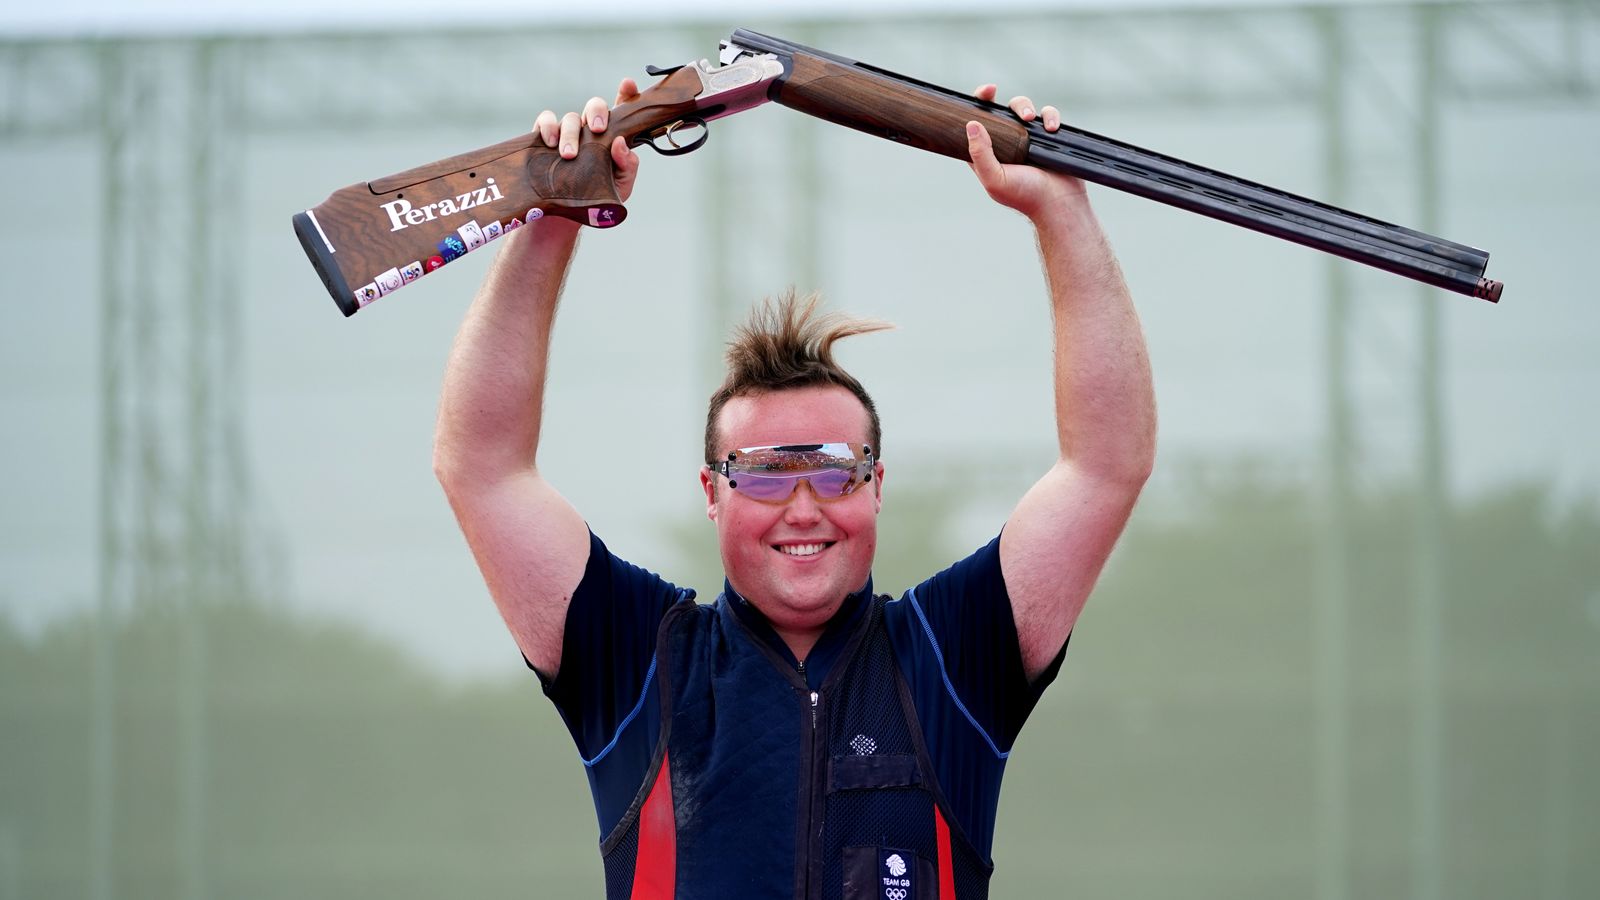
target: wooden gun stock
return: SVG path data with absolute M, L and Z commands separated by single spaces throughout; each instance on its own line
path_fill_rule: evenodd
M 392 175 L 339 189 L 319 205 L 293 216 L 294 232 L 329 292 L 345 316 L 531 220 L 554 214 L 592 227 L 609 228 L 622 222 L 627 214 L 617 195 L 609 146 L 619 133 L 634 146 L 693 113 L 701 84 L 695 68 L 685 66 L 644 91 L 636 100 L 613 109 L 604 135 L 582 129 L 577 157 L 565 161 L 534 132 Z

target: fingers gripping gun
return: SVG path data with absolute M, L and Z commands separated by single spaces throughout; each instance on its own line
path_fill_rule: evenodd
M 1459 293 L 1498 302 L 1503 285 L 1484 277 L 1488 253 L 1073 128 L 1048 133 L 1038 121 L 1024 122 L 1007 107 L 742 28 L 722 43 L 718 66 L 706 60 L 669 69 L 648 68 L 664 78 L 612 112 L 605 134 L 582 129 L 577 157 L 565 162 L 536 132 L 380 179 L 347 187 L 294 218 L 295 231 L 323 282 L 346 315 L 532 219 L 554 214 L 598 228 L 615 226 L 627 216 L 616 192 L 608 145 L 620 133 L 630 146 L 648 145 L 667 156 L 691 152 L 705 143 L 710 121 L 772 101 L 812 116 L 962 161 L 968 158 L 965 122 L 976 119 L 988 129 L 998 160 L 1059 171 L 1351 259 Z

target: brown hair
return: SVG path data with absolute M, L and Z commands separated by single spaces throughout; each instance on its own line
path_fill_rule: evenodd
M 712 462 L 717 454 L 717 420 L 727 401 L 739 396 L 806 387 L 833 385 L 846 388 L 860 400 L 869 415 L 869 444 L 875 456 L 881 458 L 881 426 L 874 403 L 860 382 L 840 367 L 832 358 L 832 345 L 841 338 L 893 328 L 888 322 L 852 318 L 836 313 L 819 313 L 820 294 L 813 292 L 801 299 L 791 287 L 776 299 L 768 298 L 752 310 L 748 320 L 736 329 L 726 354 L 728 373 L 722 385 L 711 395 L 704 437 L 706 462 Z

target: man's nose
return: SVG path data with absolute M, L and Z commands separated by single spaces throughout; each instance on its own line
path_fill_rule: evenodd
M 820 504 L 808 478 L 800 478 L 785 506 L 785 521 L 793 524 L 812 523 L 821 518 Z

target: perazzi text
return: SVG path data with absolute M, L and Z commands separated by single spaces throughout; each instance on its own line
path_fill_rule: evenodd
M 450 215 L 504 198 L 493 178 L 487 178 L 484 187 L 449 198 L 415 207 L 407 199 L 401 198 L 379 205 L 390 217 L 393 232 L 437 218 Z

